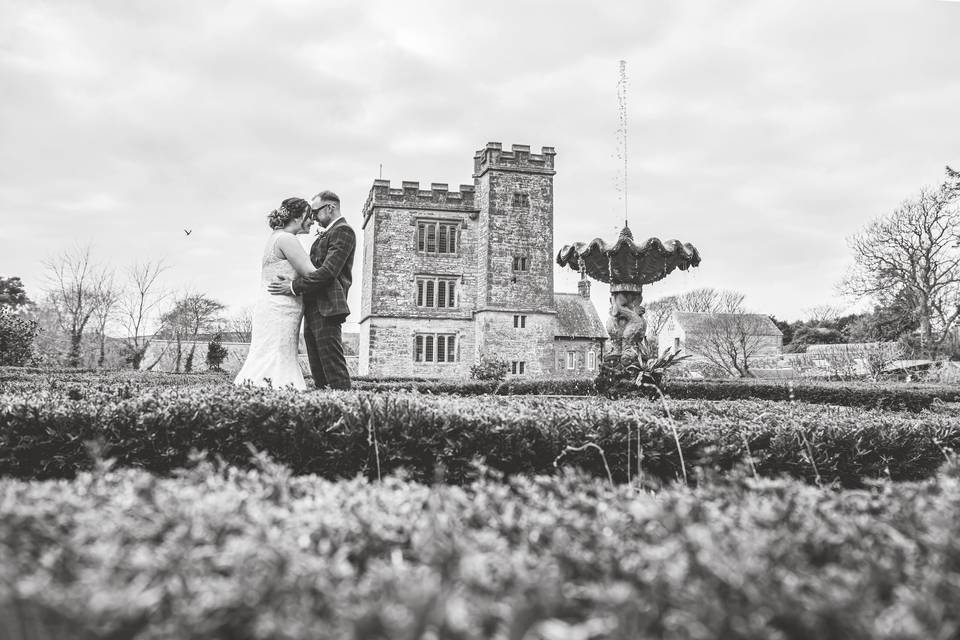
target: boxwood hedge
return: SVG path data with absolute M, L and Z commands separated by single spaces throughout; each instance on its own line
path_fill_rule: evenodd
M 924 483 L 881 483 L 859 491 L 825 491 L 792 481 L 754 481 L 739 476 L 689 490 L 675 487 L 653 495 L 572 474 L 432 487 L 392 478 L 376 484 L 360 479 L 332 483 L 313 476 L 291 477 L 291 471 L 262 459 L 258 471 L 205 465 L 164 480 L 141 470 L 83 473 L 72 482 L 0 480 L 0 621 L 13 638 L 321 639 L 332 638 L 686 638 L 759 640 L 773 638 L 849 638 L 903 640 L 955 637 L 960 625 L 960 537 L 960 485 L 955 467 Z
M 330 479 L 364 474 L 373 478 L 404 467 L 418 480 L 431 480 L 441 469 L 448 483 L 468 482 L 477 459 L 506 474 L 544 474 L 568 464 L 605 477 L 608 465 L 615 482 L 637 479 L 639 457 L 641 479 L 649 483 L 671 482 L 696 466 L 722 472 L 750 463 L 760 476 L 786 475 L 814 482 L 859 486 L 871 479 L 915 480 L 929 477 L 952 449 L 960 447 L 960 411 L 947 407 L 919 414 L 767 401 L 671 401 L 673 420 L 665 416 L 662 405 L 642 400 L 607 401 L 601 398 L 545 398 L 533 396 L 438 396 L 409 392 L 332 392 L 300 393 L 217 386 L 177 387 L 131 391 L 127 385 L 86 385 L 64 389 L 0 394 L 0 474 L 21 477 L 69 477 L 92 466 L 87 443 L 98 442 L 117 463 L 165 474 L 186 464 L 192 450 L 202 450 L 242 466 L 249 458 L 248 442 L 300 473 L 316 473 Z M 580 451 L 566 450 L 593 442 L 606 456 L 593 447 Z M 675 426 L 683 456 L 682 464 L 674 435 Z

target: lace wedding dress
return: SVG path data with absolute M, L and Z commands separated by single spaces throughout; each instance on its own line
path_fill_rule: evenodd
M 238 385 L 250 383 L 256 386 L 279 388 L 289 386 L 299 390 L 307 389 L 300 367 L 297 355 L 300 327 L 303 316 L 302 298 L 283 295 L 272 295 L 267 290 L 267 285 L 275 279 L 277 275 L 283 275 L 290 281 L 297 275 L 291 264 L 279 254 L 277 244 L 280 237 L 286 231 L 275 231 L 267 242 L 262 259 L 261 282 L 261 292 L 253 312 L 251 344 L 247 357 L 234 382 Z

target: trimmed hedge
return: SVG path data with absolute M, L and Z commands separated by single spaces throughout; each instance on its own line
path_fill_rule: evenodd
M 918 412 L 940 402 L 960 402 L 960 387 L 933 385 L 909 385 L 898 383 L 883 383 L 879 384 L 848 382 L 837 383 L 825 382 L 812 383 L 808 382 L 792 383 L 763 380 L 670 380 L 665 393 L 676 399 L 728 400 L 749 399 L 784 401 L 795 400 L 810 403 L 877 409 L 908 410 Z
M 596 395 L 596 389 L 592 379 L 573 379 L 569 378 L 541 379 L 508 378 L 502 381 L 459 380 L 369 379 L 354 380 L 353 387 L 358 390 L 367 391 L 416 391 L 427 394 L 474 395 L 570 395 L 580 396 Z
M 461 484 L 473 477 L 475 460 L 483 458 L 490 467 L 508 474 L 555 473 L 554 463 L 579 467 L 594 475 L 607 475 L 602 457 L 595 449 L 565 453 L 565 448 L 592 442 L 602 449 L 615 480 L 621 482 L 637 474 L 637 449 L 642 449 L 642 478 L 649 483 L 671 482 L 684 475 L 670 422 L 659 404 L 638 400 L 608 401 L 602 398 L 476 397 L 434 396 L 404 392 L 330 392 L 302 394 L 226 386 L 158 389 L 131 394 L 127 386 L 72 387 L 67 395 L 54 391 L 0 395 L 0 474 L 21 477 L 69 477 L 92 466 L 86 443 L 97 440 L 120 465 L 168 473 L 187 464 L 192 450 L 204 450 L 239 466 L 248 463 L 248 442 L 300 473 L 315 473 L 332 479 L 364 474 L 373 478 L 404 467 L 416 479 L 429 481 L 443 467 L 446 482 Z M 930 477 L 951 448 L 960 450 L 960 412 L 949 408 L 920 415 L 767 401 L 707 402 L 671 402 L 688 475 L 694 466 L 726 472 L 748 462 L 748 451 L 760 476 L 787 476 L 854 487 L 872 479 L 914 480 Z
M 825 404 L 873 409 L 922 411 L 944 402 L 960 402 L 960 387 L 953 385 L 933 385 L 893 383 L 819 382 L 796 382 L 740 379 L 734 380 L 686 380 L 672 379 L 667 381 L 665 394 L 672 399 L 729 400 L 766 400 L 786 402 L 792 399 L 811 404 Z M 358 376 L 352 381 L 355 390 L 380 392 L 411 391 L 436 395 L 553 395 L 596 396 L 597 392 L 593 380 L 564 378 L 548 379 L 509 378 L 503 381 L 443 380 L 396 376 L 375 378 Z M 230 377 L 224 374 L 172 374 L 147 372 L 79 370 L 61 369 L 53 370 L 0 367 L 0 391 L 68 388 L 79 384 L 126 385 L 134 392 L 155 387 L 185 387 L 230 383 Z
M 654 496 L 573 475 L 479 482 L 466 487 L 428 487 L 392 478 L 372 485 L 360 479 L 332 484 L 314 477 L 290 477 L 290 471 L 262 460 L 262 472 L 203 465 L 176 478 L 159 479 L 142 471 L 84 474 L 71 482 L 0 481 L 0 618 L 18 638 L 320 639 L 363 638 L 701 638 L 705 639 L 838 638 L 917 640 L 955 637 L 960 624 L 960 537 L 960 487 L 956 466 L 927 483 L 884 484 L 856 492 L 823 491 L 794 482 L 735 479 L 696 490 L 669 489 Z
M 664 391 L 666 396 L 676 399 L 727 400 L 751 399 L 787 402 L 793 400 L 816 404 L 824 404 L 875 409 L 921 411 L 941 402 L 960 402 L 960 387 L 942 385 L 908 385 L 900 383 L 810 382 L 789 383 L 785 381 L 751 380 L 690 380 L 672 379 L 667 381 Z M 415 390 L 422 393 L 462 395 L 598 395 L 593 379 L 533 379 L 511 378 L 500 383 L 488 381 L 393 379 L 358 379 L 354 384 L 355 389 L 373 391 Z

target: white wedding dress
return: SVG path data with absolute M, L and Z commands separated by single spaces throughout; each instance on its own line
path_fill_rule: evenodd
M 304 390 L 306 386 L 297 356 L 300 327 L 303 316 L 302 298 L 283 295 L 272 295 L 267 290 L 267 285 L 281 274 L 291 281 L 297 275 L 293 267 L 279 252 L 277 245 L 280 236 L 288 232 L 278 230 L 272 233 L 263 252 L 261 276 L 261 291 L 253 312 L 251 344 L 247 357 L 234 382 L 237 386 L 249 383 L 255 386 L 277 388 L 291 386 L 295 389 Z

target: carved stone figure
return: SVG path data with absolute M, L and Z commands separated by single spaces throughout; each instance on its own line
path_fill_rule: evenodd
M 647 324 L 644 317 L 645 309 L 642 305 L 642 291 L 617 291 L 611 293 L 610 315 L 605 326 L 610 337 L 608 354 L 613 355 L 618 355 L 623 359 L 635 360 L 642 352 L 642 344 L 645 339 Z

